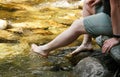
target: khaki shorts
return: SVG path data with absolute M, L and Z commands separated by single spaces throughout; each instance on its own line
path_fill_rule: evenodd
M 113 35 L 112 27 L 111 23 L 111 19 L 110 16 L 104 13 L 103 12 L 102 7 L 100 7 L 96 9 L 96 14 L 89 16 L 85 17 L 83 21 L 84 23 L 85 28 L 88 33 L 89 34 L 94 37 L 96 37 L 100 35 L 111 36 Z

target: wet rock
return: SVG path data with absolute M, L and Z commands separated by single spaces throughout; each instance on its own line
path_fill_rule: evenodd
M 23 9 L 23 8 L 14 4 L 10 3 L 11 4 L 7 3 L 9 4 L 1 3 L 0 4 L 0 8 L 1 10 L 5 10 L 11 12 L 16 11 L 22 9 Z
M 24 30 L 23 32 L 23 28 L 11 28 L 6 30 L 17 34 L 23 34 Z
M 19 41 L 17 40 L 9 40 L 1 38 L 0 39 L 0 43 L 19 43 Z
M 101 50 L 96 50 L 90 55 L 88 55 L 90 56 L 79 61 L 77 65 L 75 67 L 73 71 L 75 76 L 76 74 L 77 76 L 75 77 L 116 77 L 115 74 L 117 75 L 119 74 L 119 72 L 116 74 L 116 71 L 120 68 L 117 62 L 112 58 L 110 54 L 103 54 L 102 55 Z
M 77 65 L 76 67 L 75 65 L 74 71 L 74 75 L 77 77 L 114 77 L 110 74 L 109 74 L 107 69 L 103 66 L 99 60 L 93 57 L 88 57 L 80 61 Z
M 61 70 L 61 66 L 59 65 L 54 65 L 51 69 L 51 71 L 60 71 Z
M 110 54 L 114 59 L 115 61 L 116 59 L 116 63 L 117 61 L 120 65 L 120 43 L 119 45 L 112 47 L 111 51 L 110 49 Z M 102 46 L 104 41 L 110 38 L 111 37 L 105 36 L 100 36 L 96 38 L 97 43 L 101 46 Z
M 76 1 L 78 2 L 72 1 L 68 0 L 70 1 L 64 0 L 60 1 L 58 1 L 54 2 L 51 6 L 55 7 L 64 8 L 69 8 L 73 9 L 77 8 L 82 7 L 82 1 Z M 74 3 L 69 3 L 71 2 L 76 2 Z
M 32 75 L 36 75 L 41 76 L 43 73 L 43 71 L 35 70 L 33 70 L 32 73 Z
M 10 32 L 6 30 L 0 30 L 0 40 L 18 40 L 19 38 L 19 36 L 15 35 L 15 34 Z
M 120 45 L 116 45 L 118 46 L 113 47 L 110 52 L 111 55 L 116 61 L 117 62 L 120 64 Z
M 7 28 L 8 22 L 5 20 L 0 19 L 0 29 L 2 29 L 2 30 Z
M 85 52 L 80 52 L 79 54 L 74 56 L 70 58 L 68 58 L 71 63 L 71 64 L 75 66 L 79 61 L 86 57 L 90 56 L 93 52 L 91 51 L 83 51 Z

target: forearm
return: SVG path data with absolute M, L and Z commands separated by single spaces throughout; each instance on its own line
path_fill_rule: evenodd
M 120 1 L 118 0 L 110 0 L 111 10 L 111 18 L 112 22 L 113 34 L 116 35 L 120 35 L 120 14 L 119 16 L 120 10 Z

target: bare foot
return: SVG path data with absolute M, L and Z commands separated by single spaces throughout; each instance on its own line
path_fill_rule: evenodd
M 32 44 L 31 47 L 32 51 L 44 57 L 48 57 L 48 52 L 44 50 L 42 46 L 37 46 L 36 44 Z
M 70 53 L 71 56 L 73 56 L 81 52 L 82 51 L 89 50 L 89 51 L 93 50 L 92 46 L 93 45 L 89 44 L 84 45 L 86 44 L 81 44 L 77 49 Z

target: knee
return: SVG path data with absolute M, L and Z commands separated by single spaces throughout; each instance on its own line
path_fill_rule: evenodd
M 71 27 L 77 27 L 81 25 L 82 25 L 82 19 L 78 19 L 76 20 L 72 23 Z
M 90 14 L 94 14 L 95 12 L 95 6 L 92 6 L 91 8 L 91 4 L 89 0 L 85 0 L 84 3 L 83 7 L 83 11 L 88 12 Z
M 84 0 L 83 4 L 83 8 L 85 6 L 89 6 L 88 3 L 89 5 L 89 0 Z
M 75 32 L 79 33 L 83 33 L 84 31 L 83 19 L 79 19 L 75 20 L 71 26 L 71 30 L 72 28 Z

